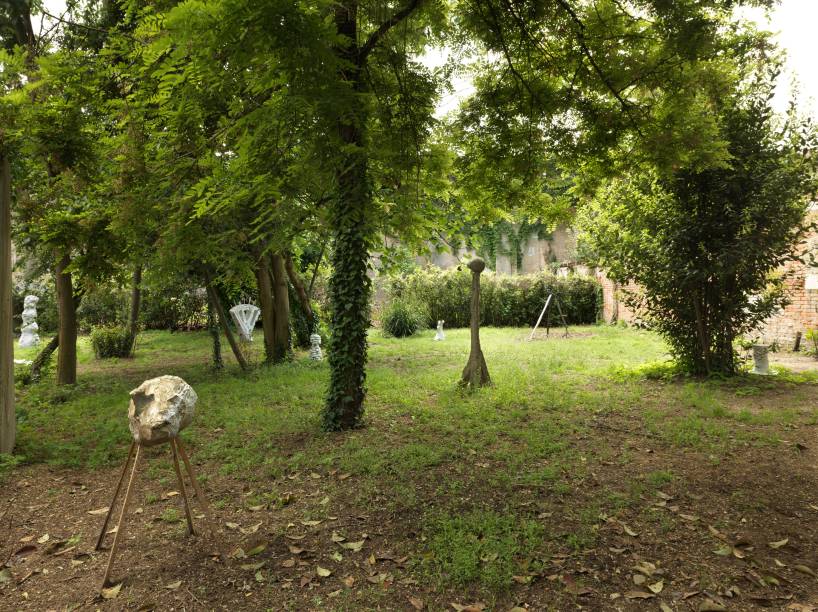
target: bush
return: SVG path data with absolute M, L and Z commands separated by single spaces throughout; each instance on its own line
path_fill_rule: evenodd
M 98 359 L 102 359 L 116 357 L 127 357 L 131 356 L 135 339 L 131 336 L 126 328 L 115 326 L 110 326 L 106 327 L 97 327 L 91 330 L 91 341 L 95 354 Z
M 185 284 L 181 281 L 177 286 L 143 290 L 140 320 L 144 329 L 184 330 L 205 329 L 207 325 L 207 299 L 205 290 L 192 283 Z
M 485 271 L 481 276 L 481 321 L 483 325 L 525 327 L 535 324 L 550 292 L 555 295 L 569 324 L 592 324 L 597 322 L 602 303 L 600 285 L 594 278 L 580 276 L 558 277 L 548 272 L 529 275 L 500 275 Z M 447 328 L 468 327 L 470 323 L 471 273 L 466 268 L 443 270 L 431 266 L 391 280 L 387 288 L 389 299 L 403 298 L 419 304 L 428 304 L 426 325 L 433 327 L 437 320 L 444 320 Z M 547 312 L 552 324 L 562 324 L 553 302 Z
M 103 286 L 94 289 L 84 294 L 77 312 L 77 316 L 80 330 L 85 333 L 96 327 L 109 327 L 124 324 L 127 320 L 130 298 L 129 291 L 120 288 Z
M 411 336 L 424 327 L 429 318 L 428 309 L 417 303 L 407 299 L 396 298 L 387 305 L 381 316 L 381 323 L 385 333 L 398 338 Z

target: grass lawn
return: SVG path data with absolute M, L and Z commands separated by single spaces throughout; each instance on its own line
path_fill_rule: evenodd
M 650 332 L 610 327 L 581 327 L 528 343 L 526 329 L 482 329 L 483 348 L 495 386 L 469 395 L 455 385 L 468 354 L 468 330 L 448 330 L 445 342 L 432 342 L 433 331 L 402 341 L 371 332 L 366 428 L 343 434 L 321 433 L 319 414 L 328 376 L 327 366 L 298 354 L 292 363 L 242 374 L 231 361 L 223 373 L 210 370 L 207 333 L 143 333 L 135 359 L 96 361 L 86 338 L 80 341 L 79 385 L 63 389 L 46 382 L 18 390 L 18 457 L 0 473 L 0 544 L 10 562 L 7 581 L 0 572 L 0 609 L 62 609 L 75 604 L 112 609 L 390 610 L 449 609 L 470 604 L 490 610 L 645 609 L 698 610 L 709 601 L 735 610 L 818 602 L 818 519 L 816 374 L 781 371 L 777 376 L 704 381 L 668 378 L 664 343 Z M 167 448 L 150 449 L 139 480 L 114 574 L 125 581 L 116 600 L 93 601 L 107 556 L 92 550 L 102 517 L 87 512 L 107 506 L 130 440 L 126 418 L 128 392 L 144 379 L 163 374 L 179 374 L 200 395 L 195 422 L 183 435 L 220 524 L 219 543 L 231 557 L 225 566 L 207 555 L 213 548 L 205 537 L 188 538 Z M 49 539 L 23 555 L 14 553 L 47 535 Z

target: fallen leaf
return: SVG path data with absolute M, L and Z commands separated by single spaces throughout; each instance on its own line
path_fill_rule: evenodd
M 104 507 L 97 509 L 88 511 L 87 513 L 91 515 L 100 515 L 104 514 L 108 512 L 110 508 L 108 507 Z
M 26 543 L 31 541 L 34 537 L 33 533 L 32 535 L 21 537 L 19 541 L 23 543 Z
M 425 603 L 420 599 L 416 597 L 408 596 L 408 600 L 412 607 L 417 610 L 421 610 L 425 607 Z
M 250 564 L 244 564 L 240 566 L 242 570 L 251 571 L 255 572 L 262 568 L 266 563 L 266 561 L 261 561 L 261 562 Z
M 165 586 L 164 588 L 170 590 L 176 590 L 181 586 L 182 582 L 183 581 L 180 580 L 173 582 L 166 585 Z
M 248 506 L 248 510 L 252 512 L 256 512 L 260 511 L 264 509 L 264 504 L 260 505 Z
M 354 552 L 359 552 L 362 548 L 365 542 L 365 540 L 355 542 L 348 542 L 340 543 L 340 547 L 341 546 L 346 549 L 351 550 Z
M 256 581 L 256 582 L 261 583 L 265 581 L 265 579 L 261 571 L 256 571 L 254 577 Z
M 295 566 L 296 564 L 296 559 L 292 558 L 288 559 L 281 562 L 281 566 L 287 568 L 291 568 Z
M 229 557 L 238 559 L 240 558 L 244 558 L 247 556 L 245 552 L 241 547 L 238 547 L 228 554 Z
M 345 474 L 340 474 L 338 477 L 339 480 L 344 480 L 349 478 L 350 476 L 351 478 L 351 473 L 343 473 Z
M 330 558 L 339 563 L 343 561 L 343 557 L 339 552 L 335 551 L 330 556 Z
M 0 584 L 11 582 L 12 578 L 11 573 L 7 568 L 3 568 L 5 569 L 0 570 Z
M 14 554 L 13 557 L 20 558 L 26 557 L 34 552 L 37 548 L 35 545 L 29 544 L 18 549 Z
M 320 479 L 321 477 L 321 475 L 315 472 L 311 472 L 310 475 L 311 478 L 316 479 Z
M 660 602 L 660 610 L 663 612 L 673 612 L 672 608 L 667 604 L 663 602 Z
M 679 513 L 679 517 L 685 520 L 692 522 L 698 521 L 699 517 L 695 515 L 691 515 L 687 514 Z
M 264 551 L 267 547 L 267 543 L 261 543 L 246 552 L 248 556 L 252 556 L 257 555 Z
M 770 548 L 776 549 L 780 548 L 784 546 L 788 543 L 789 539 L 785 538 L 779 541 L 769 542 L 768 544 Z
M 663 589 L 663 581 L 658 581 L 658 582 L 648 585 L 648 589 L 653 593 L 655 594 L 659 594 Z
M 532 576 L 528 575 L 515 575 L 511 577 L 513 578 L 512 579 L 519 584 L 530 584 L 532 581 Z
M 179 494 L 179 492 L 174 490 L 175 491 L 170 491 L 166 493 L 165 493 L 164 497 L 167 498 L 168 498 L 180 495 Z
M 810 575 L 814 577 L 818 577 L 818 576 L 814 570 L 807 566 L 802 564 L 792 565 L 793 569 L 802 573 Z
M 240 528 L 241 533 L 248 535 L 256 533 L 261 525 L 263 524 L 263 522 L 259 522 L 247 528 Z
M 647 579 L 643 574 L 634 574 L 632 577 L 633 582 L 637 585 L 641 585 L 645 583 Z
M 122 583 L 118 583 L 118 584 L 112 587 L 102 589 L 100 595 L 101 593 L 102 598 L 107 599 L 112 599 L 116 598 L 119 594 L 122 587 Z
M 298 555 L 300 555 L 303 551 L 304 553 L 304 549 L 296 546 L 290 545 L 288 545 L 288 548 L 291 554 Z
M 623 522 L 620 522 L 620 524 L 627 535 L 633 537 L 638 537 L 639 534 L 631 529 L 630 527 Z
M 48 541 L 50 537 L 48 533 L 45 534 L 39 538 L 37 540 L 38 543 L 43 544 Z
M 232 522 L 226 522 L 225 525 L 228 529 L 234 530 L 238 530 L 240 527 L 240 525 L 236 523 Z
M 354 587 L 355 579 L 353 576 L 348 576 L 341 580 L 344 584 L 344 585 L 350 588 Z
M 311 527 L 320 525 L 323 521 L 319 520 L 301 520 L 300 523 L 305 526 L 309 526 Z
M 292 540 L 297 541 L 304 539 L 306 536 L 306 534 L 302 535 L 295 534 L 297 535 L 285 535 L 285 538 Z
M 339 534 L 335 531 L 333 531 L 331 536 L 331 540 L 336 543 L 340 543 L 345 541 L 346 539 L 345 537 Z
M 642 591 L 638 591 L 632 590 L 623 594 L 626 599 L 650 599 L 655 597 L 654 593 L 650 593 Z
M 332 573 L 332 571 L 328 569 L 324 568 L 320 566 L 316 566 L 316 574 L 320 577 L 329 577 Z
M 485 609 L 486 605 L 480 602 L 478 602 L 471 604 L 463 605 L 456 603 L 452 603 L 451 606 L 458 612 L 481 612 Z

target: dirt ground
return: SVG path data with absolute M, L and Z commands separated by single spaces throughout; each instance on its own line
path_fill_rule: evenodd
M 612 518 L 602 514 L 592 522 L 597 536 L 593 549 L 554 552 L 540 575 L 528 575 L 495 602 L 470 601 L 470 593 L 440 592 L 415 580 L 408 564 L 414 542 L 413 517 L 379 513 L 377 503 L 364 507 L 351 506 L 316 524 L 304 524 L 298 506 L 316 503 L 328 481 L 344 480 L 345 475 L 331 471 L 291 474 L 275 484 L 278 492 L 297 501 L 280 509 L 241 506 L 248 492 L 240 480 L 212 476 L 206 484 L 207 496 L 235 498 L 235 505 L 215 509 L 219 528 L 216 545 L 204 536 L 189 537 L 185 531 L 180 497 L 170 485 L 161 491 L 148 478 L 140 478 L 123 532 L 123 545 L 114 565 L 114 582 L 123 584 L 115 600 L 100 599 L 98 591 L 108 552 L 92 550 L 104 516 L 97 512 L 108 505 L 119 470 L 87 472 L 56 471 L 41 466 L 18 469 L 4 486 L 0 515 L 3 559 L 7 559 L 0 590 L 0 607 L 4 610 L 207 610 L 436 609 L 459 609 L 602 610 L 813 610 L 818 604 L 818 531 L 818 449 L 813 428 L 790 431 L 781 445 L 733 451 L 716 463 L 699 453 L 687 453 L 657 440 L 626 415 L 595 417 L 590 430 L 604 436 L 612 453 L 599 454 L 597 437 L 585 433 L 572 442 L 583 454 L 588 467 L 566 495 L 535 487 L 522 490 L 515 501 L 518 512 L 567 529 L 577 520 L 574 508 L 587 506 L 621 480 L 662 468 L 684 476 L 684 491 L 670 483 L 638 495 L 639 503 Z M 329 568 L 330 576 L 318 576 L 315 560 L 342 551 L 345 561 Z M 145 464 L 159 460 L 163 450 L 150 450 Z M 194 499 L 195 528 L 205 527 Z M 476 477 L 472 494 L 487 495 Z M 224 563 L 213 554 L 217 546 L 228 554 Z M 214 466 L 202 465 L 195 469 L 212 474 Z M 340 549 L 339 535 L 354 547 Z

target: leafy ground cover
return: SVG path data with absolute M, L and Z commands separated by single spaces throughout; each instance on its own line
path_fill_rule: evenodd
M 329 370 L 300 353 L 292 363 L 242 374 L 231 362 L 223 373 L 208 369 L 209 336 L 197 333 L 144 333 L 134 359 L 96 361 L 85 338 L 80 343 L 80 385 L 60 389 L 47 382 L 20 390 L 19 456 L 0 461 L 0 553 L 7 562 L 0 574 L 0 608 L 345 610 L 372 609 L 691 610 L 810 609 L 818 600 L 818 489 L 816 485 L 817 373 L 780 370 L 777 376 L 713 380 L 678 379 L 665 364 L 665 345 L 649 332 L 607 327 L 582 327 L 527 342 L 527 329 L 483 329 L 483 346 L 495 386 L 470 395 L 455 386 L 468 354 L 468 330 L 448 330 L 446 342 L 432 342 L 433 331 L 399 341 L 372 331 L 366 428 L 342 434 L 322 434 L 318 417 Z M 129 443 L 126 416 L 128 391 L 147 378 L 168 372 L 184 377 L 199 393 L 198 415 L 184 437 L 220 525 L 215 543 L 203 535 L 189 537 L 167 448 L 151 449 L 141 471 L 114 574 L 121 585 L 113 600 L 96 598 L 107 555 L 92 551 L 99 527 Z M 226 563 L 211 554 L 218 547 L 226 553 Z

